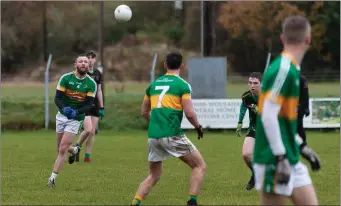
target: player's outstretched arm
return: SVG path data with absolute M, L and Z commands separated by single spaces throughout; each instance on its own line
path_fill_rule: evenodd
M 145 97 L 142 103 L 141 110 L 141 114 L 144 118 L 144 120 L 145 118 L 148 122 L 150 118 L 151 104 L 150 99 L 146 97 Z

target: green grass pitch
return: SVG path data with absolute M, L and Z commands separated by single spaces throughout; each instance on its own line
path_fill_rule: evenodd
M 71 165 L 66 162 L 64 168 L 57 178 L 55 189 L 47 187 L 47 180 L 50 175 L 56 155 L 55 136 L 54 131 L 37 131 L 35 132 L 5 132 L 2 136 L 2 165 L 1 204 L 12 205 L 30 205 L 34 204 L 41 205 L 102 205 L 106 204 L 129 205 L 139 184 L 148 175 L 147 164 L 147 143 L 146 132 L 134 131 L 121 133 L 117 132 L 101 131 L 96 138 L 93 155 L 93 162 L 89 164 L 82 161 Z M 255 190 L 246 191 L 245 186 L 251 174 L 242 160 L 241 153 L 243 138 L 236 137 L 234 132 L 206 132 L 203 140 L 197 140 L 194 132 L 187 132 L 188 136 L 201 152 L 207 164 L 207 172 L 205 181 L 198 199 L 200 204 L 205 205 L 252 205 L 259 204 L 258 195 Z M 308 144 L 317 151 L 322 161 L 322 170 L 318 172 L 310 172 L 317 191 L 320 205 L 328 204 L 339 205 L 340 201 L 340 137 L 338 132 L 321 133 L 317 132 L 308 132 Z M 169 158 L 164 164 L 163 176 L 143 203 L 157 205 L 167 204 L 176 205 L 185 204 L 188 197 L 187 193 L 190 169 L 180 161 L 174 158 Z

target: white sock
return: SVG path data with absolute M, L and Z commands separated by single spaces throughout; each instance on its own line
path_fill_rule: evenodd
M 56 179 L 56 178 L 58 174 L 54 172 L 53 171 L 50 178 L 52 179 Z

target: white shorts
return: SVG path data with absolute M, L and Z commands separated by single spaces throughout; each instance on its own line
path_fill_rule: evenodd
M 148 143 L 149 151 L 148 160 L 152 162 L 156 162 L 166 160 L 169 155 L 171 155 L 178 158 L 179 157 L 186 155 L 196 150 L 197 149 L 191 141 L 184 135 L 180 136 L 176 136 L 156 139 L 157 138 L 148 138 Z
M 59 111 L 56 116 L 56 132 L 58 133 L 62 133 L 67 132 L 72 133 L 76 135 L 79 133 L 81 125 L 82 125 L 82 121 L 75 120 L 71 119 L 67 119 L 67 117 L 62 114 Z
M 294 188 L 296 188 L 312 184 L 308 169 L 303 163 L 299 162 L 292 167 L 290 179 L 288 184 L 284 185 L 285 184 L 279 184 L 275 182 L 275 165 L 254 164 L 253 169 L 254 167 L 255 181 L 255 186 L 256 190 L 265 192 L 266 193 L 274 193 L 280 195 L 287 196 L 291 196 Z

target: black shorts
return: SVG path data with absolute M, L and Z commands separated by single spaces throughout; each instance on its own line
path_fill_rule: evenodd
M 99 107 L 95 105 L 93 105 L 91 109 L 87 112 L 86 111 L 86 116 L 89 116 L 100 117 L 99 112 Z
M 250 131 L 249 129 L 246 135 L 246 137 L 250 137 L 255 138 L 256 134 L 255 130 L 250 129 Z

